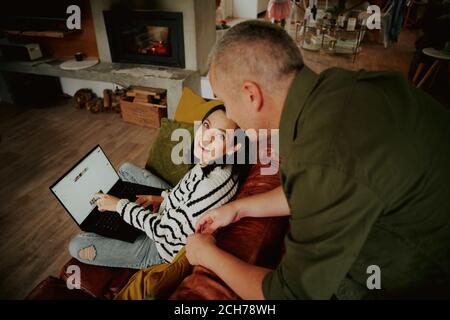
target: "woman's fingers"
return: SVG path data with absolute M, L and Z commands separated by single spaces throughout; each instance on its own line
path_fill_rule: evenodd
M 135 202 L 136 204 L 140 205 L 144 203 L 145 203 L 146 199 L 142 198 L 143 197 L 138 197 Z
M 147 202 L 146 200 L 142 206 L 145 208 L 146 208 L 152 204 L 152 201 L 151 200 L 147 200 Z
M 204 222 L 205 224 L 205 219 L 203 218 L 201 218 L 198 222 L 196 226 L 196 228 L 195 232 L 198 233 L 202 233 Z
M 211 234 L 215 232 L 217 228 L 217 227 L 214 226 L 214 222 L 212 222 L 209 224 L 204 225 L 203 229 L 201 233 L 206 234 Z
M 197 225 L 196 232 L 201 233 L 205 233 L 207 226 L 211 225 L 213 223 L 213 219 L 209 216 L 203 218 L 202 219 Z

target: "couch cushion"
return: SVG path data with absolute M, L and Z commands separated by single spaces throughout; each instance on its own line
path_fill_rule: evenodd
M 189 149 L 192 142 L 194 129 L 193 125 L 179 122 L 165 118 L 163 118 L 161 122 L 161 127 L 156 138 L 150 150 L 148 159 L 145 168 L 163 179 L 173 186 L 175 186 L 178 182 L 190 169 L 193 166 L 189 164 L 174 164 L 171 158 L 172 149 L 180 142 L 178 141 L 171 141 L 172 132 L 177 129 L 184 129 L 188 130 L 191 138 L 189 141 L 185 141 Z
M 251 264 L 274 269 L 278 264 L 281 259 L 283 252 L 283 242 L 288 226 L 288 217 L 279 217 L 275 218 L 245 218 L 218 231 L 216 238 L 217 246 L 245 261 Z M 171 296 L 170 299 L 177 299 L 181 300 L 188 299 L 235 299 L 239 298 L 220 278 L 211 271 L 201 266 L 195 266 L 191 275 L 186 278 Z M 237 198 L 242 198 L 250 195 L 269 191 L 281 184 L 277 175 L 260 175 L 261 165 L 255 165 L 251 170 L 249 177 L 240 190 Z
M 70 290 L 67 286 L 65 281 L 52 276 L 49 276 L 35 287 L 28 295 L 24 300 L 93 300 L 94 297 L 81 290 L 74 289 Z

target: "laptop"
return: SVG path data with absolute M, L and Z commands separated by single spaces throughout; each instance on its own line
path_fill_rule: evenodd
M 99 145 L 97 145 L 71 169 L 53 184 L 50 189 L 69 214 L 83 231 L 96 233 L 103 236 L 128 242 L 133 242 L 144 232 L 125 222 L 117 213 L 107 212 L 100 212 L 97 207 L 95 193 L 100 192 L 106 193 L 117 197 L 121 199 L 136 200 L 136 195 L 160 195 L 163 190 L 160 189 L 122 181 L 111 163 Z

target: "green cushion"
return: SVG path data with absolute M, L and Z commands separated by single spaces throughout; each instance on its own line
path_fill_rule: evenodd
M 171 141 L 171 136 L 173 131 L 180 128 L 187 129 L 190 133 L 191 140 L 188 142 L 190 147 L 192 143 L 194 127 L 193 124 L 182 123 L 165 118 L 161 118 L 161 126 L 158 134 L 150 150 L 148 159 L 146 165 L 146 169 L 159 176 L 173 186 L 175 186 L 187 172 L 191 169 L 192 165 L 186 164 L 174 164 L 171 158 L 172 149 L 183 140 Z

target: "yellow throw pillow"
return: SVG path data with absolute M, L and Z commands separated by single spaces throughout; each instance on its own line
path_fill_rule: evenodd
M 185 277 L 191 273 L 192 268 L 187 259 L 185 253 L 185 248 L 183 247 L 171 263 L 167 263 L 153 266 L 149 268 L 138 271 L 132 276 L 125 287 L 119 292 L 115 298 L 117 300 L 132 300 L 155 299 L 167 299 L 175 290 Z
M 218 100 L 214 100 L 206 101 L 200 96 L 195 93 L 189 88 L 185 87 L 175 113 L 175 120 L 179 122 L 190 123 L 194 123 L 194 121 L 200 121 L 206 113 L 208 111 L 213 107 L 224 103 Z

